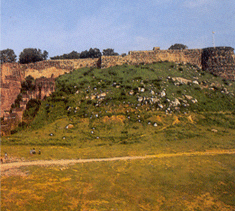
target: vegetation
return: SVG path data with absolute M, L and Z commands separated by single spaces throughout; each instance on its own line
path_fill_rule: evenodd
M 56 92 L 42 102 L 31 101 L 23 117 L 28 120 L 28 125 L 20 125 L 13 135 L 2 138 L 1 152 L 7 152 L 12 159 L 27 160 L 38 160 L 98 158 L 104 158 L 128 156 L 165 155 L 165 157 L 152 159 L 86 163 L 71 166 L 23 167 L 12 175 L 2 177 L 2 208 L 12 210 L 45 210 L 49 203 L 51 210 L 152 210 L 233 210 L 235 206 L 234 201 L 234 155 L 202 155 L 207 152 L 221 152 L 226 150 L 234 152 L 235 146 L 235 122 L 234 113 L 235 101 L 234 97 L 235 83 L 225 80 L 202 71 L 198 68 L 189 64 L 178 64 L 167 62 L 161 62 L 150 65 L 118 66 L 106 69 L 83 68 L 61 76 L 56 79 Z M 33 156 L 29 154 L 30 148 L 40 149 L 42 153 Z M 185 152 L 192 153 L 190 157 Z M 182 155 L 171 157 L 167 155 Z
M 102 54 L 99 49 L 95 48 L 90 48 L 89 50 L 81 51 L 83 52 L 79 53 L 76 51 L 72 51 L 72 52 L 68 54 L 64 54 L 60 56 L 51 57 L 52 60 L 61 59 L 72 59 L 89 58 L 98 58 L 102 56 L 115 56 L 119 55 L 118 53 L 114 52 L 114 49 L 108 48 L 103 50 Z
M 98 58 L 102 56 L 102 55 L 99 49 L 97 48 L 93 48 L 95 49 L 90 48 L 88 52 L 87 50 L 81 52 L 80 57 L 81 58 Z
M 209 210 L 213 211 L 222 210 L 228 211 L 234 209 L 234 173 L 233 169 L 235 160 L 233 155 L 218 155 L 212 156 L 172 157 L 132 161 L 122 161 L 87 163 L 70 166 L 28 167 L 21 168 L 21 171 L 26 172 L 25 176 L 6 177 L 2 177 L 1 189 L 2 201 L 1 206 L 3 210 L 7 209 L 12 210 L 78 210 Z
M 22 82 L 21 87 L 22 85 L 21 91 L 22 93 L 26 93 L 27 91 L 31 91 L 35 90 L 35 82 L 34 78 L 30 75 L 25 78 L 25 81 Z
M 118 56 L 119 54 L 115 52 L 114 53 L 114 49 L 108 48 L 109 49 L 104 49 L 102 53 L 104 57 L 105 56 Z
M 68 54 L 64 54 L 60 56 L 51 57 L 50 59 L 54 60 L 63 59 L 79 59 L 80 57 L 80 53 L 76 52 L 77 51 L 72 51 L 72 52 Z
M 20 54 L 19 59 L 19 63 L 24 64 L 30 63 L 34 63 L 40 61 L 46 60 L 48 56 L 48 52 L 44 50 L 43 53 L 42 53 L 40 49 L 32 48 L 25 48 Z
M 169 49 L 170 50 L 183 50 L 188 48 L 186 45 L 182 44 L 173 44 L 175 45 L 171 45 Z
M 15 54 L 14 50 L 10 49 L 4 49 L 6 50 L 1 50 L 0 53 L 0 60 L 1 64 L 4 63 L 9 63 L 16 62 L 16 58 L 17 56 Z

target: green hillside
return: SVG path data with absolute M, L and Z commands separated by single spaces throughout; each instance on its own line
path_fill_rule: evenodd
M 198 137 L 202 140 L 216 133 L 223 135 L 235 128 L 234 110 L 235 106 L 234 92 L 235 88 L 235 83 L 214 76 L 188 64 L 185 65 L 165 62 L 148 65 L 130 66 L 126 65 L 103 69 L 92 69 L 88 68 L 75 70 L 69 74 L 61 75 L 56 81 L 56 91 L 42 103 L 39 110 L 35 117 L 35 112 L 38 105 L 34 103 L 24 114 L 26 120 L 34 118 L 30 124 L 22 124 L 11 137 L 2 140 L 3 144 L 9 145 L 76 146 L 82 147 L 123 145 L 139 143 L 160 144 L 164 150 L 164 145 L 160 140 L 168 141 L 175 149 L 176 141 L 173 145 L 171 141 L 190 139 L 192 144 L 187 146 L 192 148 L 194 138 Z M 219 127 L 223 128 L 217 133 Z

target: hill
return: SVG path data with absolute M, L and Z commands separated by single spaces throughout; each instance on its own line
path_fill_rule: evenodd
M 156 131 L 165 130 L 165 128 L 180 122 L 188 127 L 193 123 L 201 125 L 222 126 L 228 128 L 234 129 L 234 110 L 235 100 L 234 95 L 235 83 L 210 74 L 196 67 L 189 64 L 185 65 L 167 62 L 153 63 L 155 64 L 133 66 L 127 65 L 112 67 L 106 69 L 86 68 L 76 70 L 68 74 L 62 75 L 56 79 L 56 91 L 42 103 L 38 112 L 38 104 L 28 105 L 24 115 L 25 122 L 30 122 L 30 124 L 23 124 L 15 131 L 16 133 L 12 138 L 14 144 L 65 145 L 70 146 L 80 144 L 89 140 L 99 139 L 96 144 L 125 143 L 131 143 L 140 142 L 140 137 L 156 135 Z M 184 133 L 186 134 L 177 133 L 179 137 L 174 138 L 196 136 L 193 131 Z M 12 142 L 3 140 L 3 143 L 9 144 Z M 173 138 L 174 131 L 168 138 Z M 23 139 L 18 137 L 26 137 Z

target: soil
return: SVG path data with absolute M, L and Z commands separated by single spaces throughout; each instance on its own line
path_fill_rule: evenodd
M 14 161 L 14 159 L 8 160 L 8 162 L 5 162 L 1 164 L 1 175 L 4 176 L 12 176 L 16 175 L 23 176 L 27 176 L 27 172 L 23 172 L 19 169 L 20 167 L 29 166 L 39 166 L 58 165 L 62 165 L 62 166 L 80 163 L 97 162 L 105 162 L 116 161 L 127 160 L 146 159 L 163 158 L 168 157 L 189 156 L 204 156 L 208 155 L 229 154 L 235 154 L 235 150 L 220 150 L 216 151 L 196 152 L 181 153 L 163 154 L 152 155 L 140 156 L 114 157 L 112 158 L 104 158 L 82 159 L 76 159 L 54 160 L 48 160 L 26 161 L 22 161 L 18 159 L 18 160 Z

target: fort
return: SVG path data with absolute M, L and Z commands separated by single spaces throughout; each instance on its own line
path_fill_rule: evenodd
M 180 63 L 188 63 L 197 66 L 203 70 L 228 80 L 235 80 L 235 60 L 234 49 L 231 47 L 216 47 L 200 49 L 169 50 L 162 50 L 158 47 L 154 47 L 153 50 L 145 51 L 131 51 L 125 56 L 103 56 L 100 58 L 94 58 L 67 60 L 47 60 L 35 63 L 26 64 L 12 63 L 5 63 L 1 65 L 1 117 L 14 118 L 20 121 L 27 102 L 29 99 L 34 98 L 42 99 L 46 96 L 49 96 L 55 89 L 55 78 L 61 75 L 80 68 L 89 67 L 107 68 L 120 65 L 126 64 L 130 65 L 149 64 L 156 62 L 165 61 Z M 14 112 L 9 113 L 11 106 L 21 91 L 21 85 L 25 78 L 30 75 L 36 80 L 35 83 L 36 87 L 35 91 L 27 94 L 23 102 L 21 102 L 21 108 L 16 108 Z

